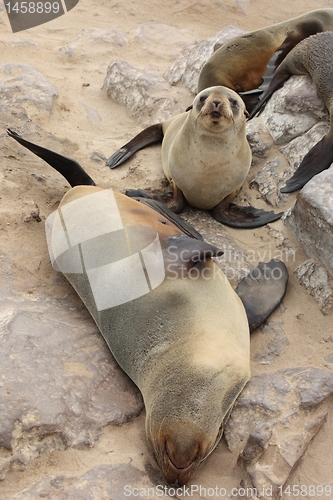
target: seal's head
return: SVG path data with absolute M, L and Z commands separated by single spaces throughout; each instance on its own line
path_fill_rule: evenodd
M 168 376 L 161 381 L 161 387 L 155 387 L 155 397 L 150 400 L 145 400 L 146 412 L 146 433 L 148 442 L 167 483 L 182 486 L 191 480 L 201 465 L 215 448 L 221 438 L 225 424 L 236 399 L 246 383 L 249 377 L 248 369 L 240 366 L 227 366 L 223 369 L 218 369 L 206 366 L 197 372 L 185 362 L 179 367 L 174 364 L 175 369 L 169 372 Z
M 167 483 L 182 486 L 190 481 L 204 461 L 216 447 L 222 435 L 225 424 L 235 400 L 245 384 L 248 377 L 239 377 L 235 374 L 227 383 L 222 384 L 222 378 L 226 382 L 224 374 L 216 375 L 211 379 L 208 375 L 200 381 L 194 374 L 187 389 L 183 390 L 180 383 L 170 392 L 164 390 L 163 401 L 156 400 L 152 406 L 146 407 L 147 414 L 146 421 L 146 431 L 148 442 Z M 190 389 L 191 385 L 192 398 L 186 394 Z M 166 404 L 170 409 L 169 413 L 164 412 Z M 222 390 L 224 385 L 226 391 Z
M 228 128 L 233 124 L 238 123 L 244 126 L 248 114 L 246 110 L 244 100 L 235 92 L 228 88 L 220 86 L 215 86 L 203 90 L 196 96 L 190 109 L 195 118 L 200 120 L 202 127 L 209 132 L 216 133 L 220 133 L 223 129 Z
M 162 426 L 157 439 L 150 442 L 155 458 L 161 469 L 166 482 L 171 485 L 176 484 L 182 486 L 188 483 L 193 477 L 198 469 L 206 458 L 214 449 L 220 439 L 223 430 L 217 430 L 215 437 L 209 435 L 196 425 L 188 422 L 177 421 L 172 425 Z

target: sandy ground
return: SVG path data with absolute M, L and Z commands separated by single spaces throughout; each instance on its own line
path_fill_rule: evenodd
M 115 48 L 112 53 L 105 54 L 100 46 L 88 52 L 85 57 L 68 57 L 58 50 L 73 40 L 85 27 L 116 28 L 128 35 L 130 29 L 142 23 L 163 23 L 181 29 L 189 29 L 197 41 L 213 35 L 229 23 L 247 31 L 285 20 L 316 8 L 333 6 L 330 0 L 281 0 L 277 3 L 264 0 L 215 1 L 211 0 L 167 0 L 164 4 L 159 0 L 110 2 L 101 0 L 82 0 L 70 13 L 45 25 L 16 34 L 12 34 L 5 11 L 0 14 L 1 34 L 0 64 L 11 62 L 24 62 L 32 65 L 58 88 L 59 96 L 51 116 L 36 114 L 36 123 L 60 138 L 68 138 L 72 144 L 63 154 L 74 157 L 84 165 L 100 186 L 111 186 L 118 190 L 137 185 L 149 187 L 150 175 L 161 176 L 159 146 L 138 154 L 129 165 L 144 165 L 147 175 L 131 173 L 128 165 L 111 172 L 102 163 L 90 162 L 91 151 L 99 151 L 107 157 L 142 128 L 129 112 L 110 100 L 101 89 L 108 63 L 114 59 L 121 59 L 164 72 L 174 60 L 149 54 L 142 45 Z M 43 216 L 47 216 L 57 205 L 68 186 L 57 174 L 44 170 L 48 181 L 41 186 L 28 172 L 38 175 L 45 167 L 31 158 L 25 164 L 7 156 L 0 164 L 8 181 L 14 183 L 8 196 L 8 189 L 3 191 L 0 218 L 2 251 L 15 254 L 15 249 L 25 246 L 24 254 L 14 258 L 17 273 L 22 269 L 22 288 L 32 295 L 36 289 L 62 297 L 64 291 L 60 286 L 52 289 L 50 276 L 53 271 L 49 263 L 42 224 L 29 225 L 23 222 L 22 215 L 33 202 L 37 204 Z M 293 276 L 293 269 L 307 258 L 301 250 L 287 262 L 291 277 L 283 307 L 277 313 L 277 321 L 283 321 L 283 334 L 289 341 L 281 346 L 281 353 L 270 360 L 261 356 L 272 336 L 256 332 L 252 339 L 252 371 L 253 375 L 285 368 L 308 365 L 332 369 L 323 359 L 333 352 L 333 342 L 325 341 L 332 333 L 332 314 L 324 317 L 315 302 Z M 54 452 L 35 461 L 24 471 L 11 471 L 0 485 L 1 500 L 25 488 L 46 475 L 57 475 L 65 473 L 80 475 L 97 464 L 133 460 L 132 464 L 142 468 L 142 453 L 147 454 L 144 433 L 144 414 L 137 419 L 121 427 L 108 427 L 93 449 Z M 290 481 L 300 484 L 333 484 L 333 460 L 331 448 L 333 429 L 331 418 L 313 442 L 309 452 Z M 233 456 L 223 441 L 201 470 L 195 481 L 208 486 L 218 484 L 226 488 L 237 487 L 242 476 Z M 231 237 L 245 251 L 253 256 L 253 264 L 278 255 L 274 239 L 267 228 L 243 231 L 224 228 L 214 225 L 215 230 Z M 273 227 L 285 232 L 293 246 L 297 244 L 282 222 L 278 221 Z M 11 45 L 14 40 L 30 40 L 40 45 L 34 47 Z M 96 111 L 101 120 L 88 121 L 85 106 Z M 282 211 L 292 205 L 294 197 L 290 196 Z M 191 95 L 184 99 L 184 107 L 191 103 Z M 6 141 L 4 131 L 0 131 L 1 141 Z M 29 287 L 25 279 L 28 274 L 30 278 Z

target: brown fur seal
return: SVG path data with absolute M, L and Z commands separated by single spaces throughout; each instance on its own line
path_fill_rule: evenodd
M 280 23 L 237 36 L 224 44 L 210 57 L 201 69 L 198 82 L 198 92 L 208 87 L 219 85 L 228 87 L 241 94 L 247 106 L 247 110 L 251 111 L 257 103 L 259 96 L 268 84 L 275 69 L 289 52 L 304 38 L 316 33 L 333 30 L 333 9 L 319 9 Z
M 42 158 L 67 178 L 74 180 L 75 187 L 68 191 L 57 210 L 47 220 L 48 243 L 53 264 L 64 273 L 87 307 L 118 363 L 137 385 L 142 393 L 146 409 L 146 431 L 148 442 L 168 484 L 178 483 L 181 487 L 190 480 L 200 465 L 216 446 L 222 434 L 226 420 L 237 397 L 250 377 L 249 332 L 261 324 L 284 297 L 288 274 L 283 262 L 275 261 L 260 265 L 238 285 L 236 293 L 212 258 L 219 250 L 204 242 L 187 236 L 165 217 L 146 206 L 121 194 L 91 185 L 91 179 L 76 162 L 31 143 L 9 130 L 9 135 Z M 85 185 L 79 185 L 80 177 Z
M 231 204 L 232 199 L 240 190 L 247 176 L 251 163 L 252 155 L 246 136 L 246 112 L 244 103 L 237 93 L 225 87 L 211 87 L 198 94 L 188 112 L 183 113 L 164 122 L 148 127 L 121 148 L 107 160 L 107 165 L 111 168 L 117 167 L 137 151 L 154 142 L 162 141 L 162 160 L 164 173 L 173 187 L 175 204 L 174 211 L 179 213 L 187 202 L 192 206 L 200 209 L 211 210 L 215 219 L 227 225 L 246 228 L 257 227 L 281 218 L 282 213 L 267 212 L 249 207 L 241 207 Z
M 297 190 L 304 186 L 313 176 L 321 172 L 329 167 L 333 161 L 333 32 L 325 32 L 311 36 L 300 43 L 292 50 L 276 70 L 269 86 L 261 98 L 260 102 L 251 114 L 251 118 L 263 107 L 275 90 L 281 87 L 286 80 L 292 75 L 310 75 L 316 87 L 318 93 L 324 102 L 330 114 L 330 128 L 326 135 L 306 154 L 297 170 L 291 178 L 287 181 L 286 186 L 281 189 L 281 192 L 286 193 L 292 192 Z

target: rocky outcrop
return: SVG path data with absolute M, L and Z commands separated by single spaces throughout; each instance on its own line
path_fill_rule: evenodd
M 333 202 L 332 198 L 333 178 L 333 169 L 331 166 L 329 169 L 317 175 L 303 187 L 297 198 L 295 205 L 288 214 L 285 220 L 286 225 L 292 229 L 308 256 L 321 262 L 325 267 L 331 278 L 333 278 L 333 256 L 332 252 L 333 244 Z
M 245 479 L 240 486 L 245 490 L 256 492 L 255 498 L 266 500 L 278 500 L 283 492 L 289 477 L 305 453 L 311 441 L 325 424 L 333 394 L 333 376 L 332 372 L 311 367 L 304 367 L 284 370 L 269 374 L 253 377 L 247 385 L 238 400 L 225 429 L 225 438 L 230 449 L 239 452 L 239 462 L 246 473 Z M 235 500 L 241 497 L 233 496 Z
M 164 76 L 170 85 L 180 85 L 189 89 L 193 94 L 197 94 L 197 84 L 201 68 L 210 56 L 222 45 L 232 38 L 246 32 L 233 26 L 229 25 L 215 35 L 198 43 L 187 49 L 178 57 L 165 73 Z
M 58 96 L 57 88 L 52 84 L 47 81 L 43 75 L 30 65 L 22 63 L 8 63 L 0 66 L 0 106 L 6 108 L 11 113 L 16 114 L 20 112 L 28 115 L 30 119 L 37 117 L 39 112 L 51 113 L 55 100 Z
M 176 114 L 184 111 L 177 99 L 177 92 L 155 71 L 133 65 L 124 61 L 114 61 L 109 64 L 103 86 L 106 91 L 108 96 L 129 110 L 137 118 L 139 122 L 146 125 L 160 122 L 172 117 Z
M 85 308 L 69 288 L 70 295 L 66 301 L 39 296 L 32 299 L 24 298 L 7 279 L 7 285 L 11 292 L 2 289 L 0 297 L 0 340 L 1 344 L 0 363 L 0 481 L 11 467 L 25 468 L 29 462 L 43 454 L 72 447 L 91 447 L 98 438 L 103 428 L 110 423 L 118 425 L 129 420 L 141 412 L 143 404 L 139 391 L 118 366 Z

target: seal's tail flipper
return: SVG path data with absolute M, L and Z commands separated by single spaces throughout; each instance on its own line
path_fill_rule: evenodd
M 244 277 L 238 285 L 235 290 L 242 301 L 248 318 L 251 333 L 262 324 L 278 306 L 281 302 L 285 294 L 288 280 L 288 272 L 285 264 L 281 261 L 273 259 L 267 263 L 260 262 L 258 266 L 252 269 L 248 275 Z
M 30 142 L 24 139 L 17 133 L 7 128 L 7 134 L 36 155 L 45 161 L 62 175 L 63 175 L 72 187 L 79 185 L 95 185 L 94 181 L 90 177 L 84 170 L 77 161 L 64 156 Z
M 122 164 L 136 152 L 144 148 L 149 145 L 163 141 L 163 132 L 161 123 L 150 126 L 145 129 L 136 136 L 107 159 L 106 163 L 110 168 L 114 168 Z
M 212 209 L 212 216 L 221 223 L 231 227 L 242 228 L 253 228 L 260 227 L 268 223 L 273 222 L 281 218 L 284 212 L 276 213 L 273 211 L 268 212 L 261 209 L 257 209 L 251 206 L 239 206 L 231 203 L 227 208 L 223 202 Z
M 285 186 L 279 190 L 283 193 L 290 193 L 302 188 L 314 176 L 328 168 L 333 163 L 333 132 L 330 132 L 326 135 L 314 146 L 310 150 L 303 159 L 300 165 L 292 177 L 287 181 Z

